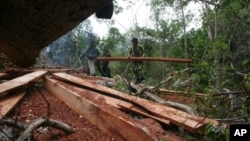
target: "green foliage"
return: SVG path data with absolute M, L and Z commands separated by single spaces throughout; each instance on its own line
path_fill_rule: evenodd
M 206 138 L 212 141 L 229 141 L 229 129 L 226 129 L 226 131 L 223 127 L 219 126 L 216 126 L 216 127 L 211 124 L 207 124 L 205 130 L 205 134 Z
M 250 89 L 250 73 L 248 73 L 244 78 L 244 83 L 246 91 L 248 91 L 249 93 Z
M 247 59 L 243 61 L 242 64 L 243 68 L 246 70 L 250 70 L 250 59 Z
M 126 85 L 125 80 L 124 81 L 118 78 L 116 77 L 118 76 L 114 76 L 114 78 L 116 81 L 116 87 L 115 85 L 114 89 L 124 92 L 130 92 L 128 90 L 128 86 Z M 123 78 L 125 79 L 127 78 Z

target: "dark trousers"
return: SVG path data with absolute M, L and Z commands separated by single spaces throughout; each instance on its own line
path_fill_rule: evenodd
M 133 70 L 135 79 L 135 83 L 140 83 L 143 79 L 144 81 L 144 78 L 142 74 L 143 63 L 141 62 L 133 62 Z
M 104 74 L 102 74 L 106 77 L 112 78 L 111 77 L 111 72 L 109 67 L 102 67 L 102 70 Z

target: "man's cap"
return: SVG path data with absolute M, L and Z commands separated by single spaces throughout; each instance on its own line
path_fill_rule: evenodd
M 134 42 L 138 43 L 138 38 L 134 38 L 133 37 L 132 42 Z
M 104 48 L 103 51 L 108 51 L 108 48 Z

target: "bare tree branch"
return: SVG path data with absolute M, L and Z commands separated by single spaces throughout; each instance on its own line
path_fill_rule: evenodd
M 48 126 L 58 129 L 63 130 L 65 132 L 70 134 L 75 132 L 75 129 L 74 129 L 68 125 L 62 122 L 55 120 L 51 119 L 39 118 L 29 125 L 23 134 L 23 135 L 18 138 L 17 141 L 24 141 L 28 138 L 29 138 L 33 131 L 38 128 L 42 126 Z
M 234 67 L 232 63 L 231 62 L 231 67 L 235 72 L 237 74 L 241 76 L 245 76 L 247 75 L 242 73 L 237 71 Z
M 164 105 L 175 108 L 188 113 L 194 115 L 198 114 L 189 106 L 184 104 L 183 104 L 175 102 L 167 101 L 159 97 L 154 94 L 150 93 L 152 92 L 147 91 L 147 89 L 141 88 L 137 85 L 133 84 L 131 84 L 131 88 L 132 87 L 135 89 L 139 92 L 143 92 L 144 95 L 145 93 L 145 95 L 158 103 L 164 104 Z
M 7 125 L 21 130 L 25 130 L 26 127 L 21 123 L 18 122 L 10 118 L 4 118 L 0 120 L 0 125 Z
M 200 1 L 214 6 L 215 6 L 219 5 L 215 3 L 207 0 L 198 0 Z

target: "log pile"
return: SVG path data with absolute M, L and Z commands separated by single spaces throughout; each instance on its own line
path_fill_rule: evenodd
M 53 94 L 67 105 L 73 110 L 81 115 L 101 130 L 115 138 L 117 140 L 129 140 L 140 139 L 144 141 L 149 140 L 151 141 L 155 139 L 147 131 L 133 123 L 133 122 L 129 116 L 122 116 L 118 114 L 113 114 L 112 110 L 124 111 L 129 112 L 153 119 L 167 126 L 172 126 L 172 125 L 180 127 L 192 133 L 204 133 L 205 125 L 211 124 L 214 126 L 222 126 L 226 128 L 226 125 L 222 125 L 218 121 L 204 117 L 192 114 L 167 106 L 164 104 L 151 101 L 134 96 L 127 93 L 121 92 L 108 87 L 97 84 L 95 79 L 90 80 L 86 78 L 85 79 L 63 72 L 55 72 L 57 71 L 50 72 L 47 70 L 37 70 L 0 84 L 0 119 L 8 114 L 25 95 L 25 91 L 27 90 L 27 86 L 31 83 L 41 83 L 49 92 Z

